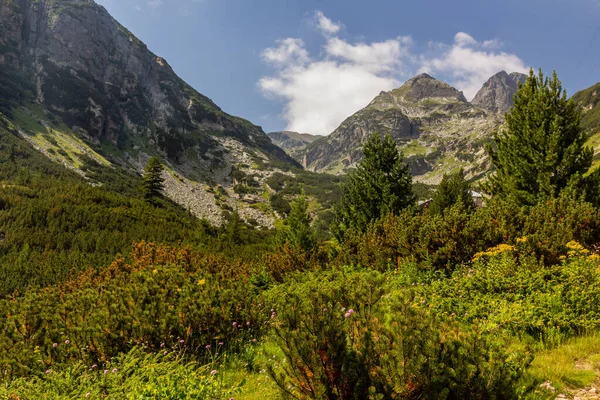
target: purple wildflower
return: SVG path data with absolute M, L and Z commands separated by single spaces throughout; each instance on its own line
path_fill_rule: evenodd
M 57 343 L 53 343 L 52 347 L 53 345 L 53 348 L 55 348 L 59 345 Z
M 238 326 L 237 325 L 237 322 L 234 321 L 232 325 L 234 327 Z
M 211 348 L 210 344 L 207 344 L 205 347 L 207 350 Z
M 93 369 L 97 368 L 97 364 L 93 364 L 92 366 L 92 370 Z
M 212 375 L 214 375 L 218 372 L 216 370 L 212 370 L 210 373 Z
M 117 368 L 113 368 L 112 373 L 114 373 L 118 372 L 118 369 Z
M 107 370 L 102 371 L 105 373 L 103 374 L 108 374 L 109 371 Z
M 179 343 L 182 344 L 185 342 L 182 338 L 180 341 L 179 339 Z
M 225 343 L 222 342 L 219 342 L 218 345 L 221 346 Z
M 51 371 L 52 370 L 47 370 L 46 369 L 45 374 L 49 374 Z
M 65 344 L 68 344 L 66 345 L 70 344 L 70 340 L 66 339 L 68 340 L 65 340 Z

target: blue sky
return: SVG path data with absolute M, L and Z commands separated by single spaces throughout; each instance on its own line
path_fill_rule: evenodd
M 179 75 L 202 93 L 210 97 L 227 112 L 246 118 L 268 131 L 289 129 L 318 134 L 329 134 L 346 117 L 364 106 L 382 90 L 391 90 L 419 72 L 426 72 L 459 88 L 470 99 L 489 76 L 503 68 L 509 72 L 541 67 L 547 74 L 556 70 L 569 95 L 600 81 L 600 0 L 368 0 L 97 0 L 118 20 L 147 44 L 152 51 L 165 58 Z

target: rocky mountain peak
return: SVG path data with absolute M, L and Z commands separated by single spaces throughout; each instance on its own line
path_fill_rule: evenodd
M 483 86 L 472 100 L 472 104 L 484 109 L 497 113 L 503 114 L 509 111 L 513 104 L 513 98 L 518 89 L 519 82 L 523 83 L 527 77 L 525 74 L 514 72 L 509 74 L 505 71 L 500 71 L 489 79 Z
M 426 73 L 422 73 L 410 79 L 403 85 L 399 88 L 392 91 L 391 93 L 396 96 L 400 96 L 407 100 L 415 102 L 427 99 L 442 98 L 446 98 L 455 99 L 461 102 L 467 102 L 462 92 L 444 82 L 438 80 Z

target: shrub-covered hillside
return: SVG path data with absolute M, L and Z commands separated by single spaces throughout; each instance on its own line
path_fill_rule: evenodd
M 2 191 L 0 195 L 0 284 L 0 397 L 14 399 L 539 399 L 593 395 L 600 363 L 600 173 L 590 173 L 592 154 L 586 146 L 578 108 L 563 95 L 558 78 L 531 73 L 515 98 L 505 131 L 497 133 L 495 147 L 488 150 L 497 170 L 485 185 L 486 199 L 475 199 L 462 171 L 445 176 L 428 204 L 418 207 L 410 171 L 390 136 L 371 135 L 363 148 L 364 158 L 344 182 L 330 214 L 331 235 L 315 223 L 310 197 L 315 187 L 337 188 L 334 177 L 305 174 L 303 187 L 279 174 L 272 177 L 273 202 L 285 208 L 286 219 L 273 231 L 261 231 L 244 224 L 234 209 L 221 229 L 198 220 L 160 196 L 159 162 L 150 162 L 142 180 L 112 169 L 109 176 L 95 175 L 93 184 L 37 156 L 4 122 L 0 135 L 2 146 Z

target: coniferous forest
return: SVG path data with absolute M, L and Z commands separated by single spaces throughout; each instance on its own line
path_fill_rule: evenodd
M 118 168 L 102 169 L 92 160 L 86 160 L 87 179 L 41 156 L 19 137 L 12 123 L 3 116 L 0 131 L 0 397 L 12 399 L 530 399 L 543 399 L 589 387 L 595 380 L 600 347 L 600 171 L 591 169 L 593 153 L 587 146 L 579 108 L 565 94 L 558 79 L 531 72 L 518 91 L 506 122 L 487 149 L 495 168 L 487 181 L 467 182 L 461 169 L 444 176 L 430 201 L 419 204 L 410 171 L 390 135 L 372 134 L 363 146 L 363 159 L 342 183 L 328 216 L 317 228 L 310 203 L 312 187 L 281 179 L 281 187 L 299 186 L 294 195 L 271 198 L 285 217 L 274 229 L 262 230 L 245 222 L 233 209 L 220 228 L 197 218 L 163 195 L 161 159 L 151 158 L 141 178 Z M 473 201 L 473 189 L 485 194 L 482 202 Z

